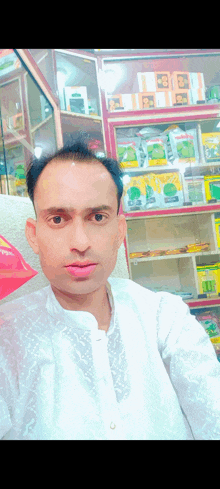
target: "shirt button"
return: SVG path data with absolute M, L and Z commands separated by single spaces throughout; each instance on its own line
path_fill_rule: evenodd
M 112 430 L 116 428 L 116 427 L 115 423 L 111 422 L 110 427 Z

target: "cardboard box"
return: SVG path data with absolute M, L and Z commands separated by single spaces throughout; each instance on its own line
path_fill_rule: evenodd
M 187 90 L 179 90 L 177 91 L 173 91 L 172 94 L 172 101 L 174 106 L 177 105 L 189 105 L 190 103 L 189 95 L 189 91 Z
M 198 88 L 205 90 L 205 86 L 204 77 L 203 73 L 197 72 L 199 73 L 194 73 L 190 72 L 189 74 L 191 86 L 192 89 L 200 89 Z
M 64 87 L 65 93 L 66 106 L 66 110 L 72 112 L 85 114 L 89 114 L 88 102 L 87 93 L 87 87 L 85 86 L 75 86 L 71 87 Z
M 189 90 L 189 96 L 190 104 L 196 105 L 199 101 L 202 102 L 203 100 L 205 104 L 205 90 L 202 88 L 194 88 Z
M 138 72 L 137 75 L 139 87 L 139 92 L 156 92 L 156 80 L 155 73 L 153 72 Z
M 148 109 L 156 107 L 156 96 L 154 92 L 143 92 L 138 94 L 139 102 L 139 108 L 142 109 Z
M 172 105 L 172 92 L 170 91 L 162 92 L 162 91 L 160 92 L 156 92 L 155 96 L 156 98 L 156 106 L 159 107 L 171 107 Z
M 170 72 L 162 71 L 158 72 L 155 72 L 156 87 L 156 91 L 160 91 L 164 92 L 168 91 L 168 92 L 172 90 L 172 87 L 171 76 Z
M 173 85 L 173 89 L 174 91 L 185 90 L 189 90 L 191 87 L 190 76 L 189 72 L 182 71 L 174 71 L 172 74 Z
M 113 95 L 110 97 L 108 97 L 108 110 L 111 112 L 120 110 L 121 111 L 138 110 L 139 108 L 139 94 L 137 93 L 135 94 L 121 94 Z

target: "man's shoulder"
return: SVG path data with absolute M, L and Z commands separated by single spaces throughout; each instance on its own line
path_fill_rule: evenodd
M 5 302 L 2 306 L 0 301 L 0 325 L 2 320 L 11 320 L 14 318 L 18 318 L 25 314 L 29 315 L 30 311 L 32 311 L 38 308 L 42 308 L 42 307 L 45 302 L 48 290 L 50 286 L 47 286 L 43 288 L 29 294 L 27 294 L 11 301 Z
M 114 292 L 118 298 L 122 297 L 127 295 L 128 298 L 134 299 L 135 302 L 149 301 L 151 305 L 155 304 L 159 305 L 160 303 L 162 309 L 166 305 L 168 306 L 173 305 L 177 307 L 178 305 L 183 304 L 183 299 L 179 296 L 166 291 L 154 291 L 137 283 L 130 279 L 125 279 L 110 277 L 108 280 Z

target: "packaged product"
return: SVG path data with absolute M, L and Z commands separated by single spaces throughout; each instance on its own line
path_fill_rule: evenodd
M 156 137 L 153 137 L 146 140 L 142 142 L 142 145 L 146 155 L 145 164 L 145 166 L 163 166 L 168 164 L 168 159 L 166 141 L 166 137 L 160 136 Z
M 148 109 L 156 107 L 156 97 L 154 92 L 143 92 L 138 94 L 139 102 L 139 108 L 142 109 Z
M 190 202 L 194 205 L 199 204 L 206 203 L 205 187 L 204 182 L 204 176 L 198 176 L 194 177 L 185 177 L 184 180 L 184 198 L 185 202 Z
M 217 243 L 218 248 L 220 249 L 220 218 L 215 218 L 215 227 L 216 231 Z
M 216 199 L 218 202 L 220 199 L 220 175 L 214 175 L 208 176 L 210 175 L 205 175 L 204 178 L 204 182 L 206 198 L 207 202 L 212 199 Z
M 138 82 L 139 88 L 139 92 L 156 92 L 156 82 L 155 73 L 153 72 L 138 72 L 137 75 Z
M 220 157 L 220 132 L 214 132 L 210 133 L 203 133 L 202 136 L 202 140 L 205 156 L 207 162 L 212 162 L 219 161 Z
M 156 100 L 156 107 L 171 107 L 172 105 L 172 93 L 171 91 L 167 91 L 165 92 L 156 92 L 155 96 Z
M 172 93 L 172 102 L 174 106 L 177 105 L 189 105 L 190 103 L 189 94 L 189 90 L 176 90 L 170 93 Z
M 197 321 L 203 326 L 206 332 L 209 336 L 210 338 L 215 337 L 220 335 L 219 322 L 219 318 L 215 312 L 211 311 L 206 311 L 202 313 L 197 315 L 196 316 Z
M 177 91 L 182 90 L 187 90 L 191 88 L 190 76 L 189 72 L 183 71 L 174 71 L 172 74 L 173 90 Z
M 117 142 L 118 158 L 121 167 L 123 168 L 136 167 L 140 167 L 141 165 L 141 160 L 140 153 L 139 149 L 141 140 L 137 137 L 132 137 L 134 138 L 118 138 Z
M 214 264 L 197 266 L 197 272 L 199 287 L 199 294 L 207 294 L 207 297 L 217 296 L 220 291 L 220 264 L 219 262 Z
M 4 298 L 16 290 L 33 277 L 39 273 L 30 267 L 26 262 L 23 257 L 19 252 L 7 239 L 0 235 L 0 299 Z
M 85 86 L 74 86 L 72 87 L 66 87 L 64 88 L 65 92 L 66 106 L 67 111 L 75 112 L 78 113 L 89 114 L 88 100 L 87 95 L 87 87 Z
M 191 89 L 202 89 L 204 92 L 205 90 L 205 86 L 204 77 L 203 73 L 197 72 L 199 73 L 191 72 L 190 71 L 189 75 L 191 87 Z
M 168 172 L 163 174 L 159 173 L 158 174 L 150 173 L 143 176 L 145 181 L 146 189 L 146 208 L 150 208 L 157 207 L 161 208 L 168 207 L 178 207 L 183 205 L 183 187 L 181 179 L 181 175 L 177 172 Z
M 123 203 L 124 211 L 127 212 L 134 210 L 144 210 L 145 208 L 146 197 L 145 186 L 145 182 L 143 176 L 139 176 L 135 177 L 131 177 L 129 182 L 128 183 L 124 185 L 124 192 Z
M 160 91 L 164 92 L 166 91 L 168 92 L 172 90 L 171 77 L 171 76 L 170 72 L 161 71 L 159 72 L 155 72 L 156 86 L 156 91 Z
M 183 131 L 179 128 L 177 128 L 169 131 L 169 138 L 172 150 L 174 157 L 174 164 L 183 163 L 196 163 L 199 159 L 199 153 L 198 149 L 196 129 L 192 129 L 185 131 L 187 132 Z

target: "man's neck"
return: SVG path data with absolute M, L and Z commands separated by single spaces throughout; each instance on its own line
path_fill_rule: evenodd
M 65 309 L 75 311 L 82 311 L 89 312 L 94 315 L 98 323 L 98 328 L 107 331 L 110 325 L 111 317 L 111 308 L 110 303 L 108 297 L 107 290 L 106 286 L 99 290 L 92 294 L 77 296 L 70 294 L 63 293 L 62 291 L 51 285 L 52 289 L 57 300 L 61 306 Z

